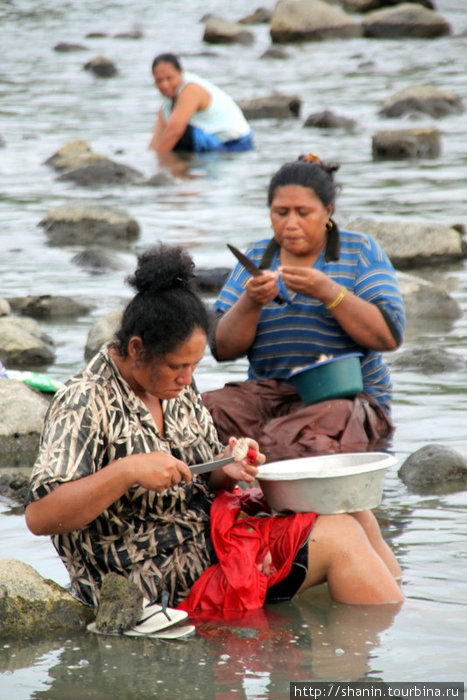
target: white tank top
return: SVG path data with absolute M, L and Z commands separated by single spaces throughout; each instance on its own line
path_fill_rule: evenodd
M 239 107 L 229 95 L 209 81 L 202 78 L 193 73 L 185 71 L 178 93 L 189 83 L 194 83 L 199 85 L 209 93 L 211 100 L 206 110 L 198 111 L 191 117 L 189 124 L 217 137 L 222 142 L 233 140 L 248 135 L 251 131 L 250 127 Z M 170 114 L 172 107 L 172 99 L 163 97 L 162 112 L 166 121 Z

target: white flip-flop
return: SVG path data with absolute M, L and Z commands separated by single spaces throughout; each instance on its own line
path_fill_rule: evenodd
M 164 608 L 158 604 L 144 605 L 142 614 L 139 621 L 130 629 L 122 633 L 128 636 L 148 636 L 170 627 L 174 626 L 187 619 L 188 612 L 168 607 Z M 120 632 L 109 632 L 98 630 L 95 622 L 92 622 L 87 625 L 87 630 L 93 633 L 114 636 L 121 636 Z
M 190 636 L 195 632 L 195 625 L 178 625 L 171 628 L 148 634 L 146 633 L 140 633 L 134 630 L 130 630 L 124 633 L 125 635 L 135 637 L 144 637 L 154 639 L 177 639 Z
M 131 629 L 124 631 L 124 634 L 131 636 L 138 636 L 152 634 L 182 622 L 188 618 L 188 612 L 167 607 L 165 610 L 160 605 L 153 605 L 145 608 L 139 621 Z

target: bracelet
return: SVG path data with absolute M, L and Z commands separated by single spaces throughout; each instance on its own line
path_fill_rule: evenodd
M 325 307 L 327 310 L 331 310 L 337 307 L 341 302 L 344 298 L 347 292 L 347 291 L 346 287 L 342 287 L 341 290 L 338 295 L 330 304 Z

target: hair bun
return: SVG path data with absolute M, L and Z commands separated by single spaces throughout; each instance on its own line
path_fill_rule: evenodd
M 327 163 L 321 160 L 319 154 L 315 153 L 311 153 L 304 155 L 300 155 L 297 160 L 300 161 L 311 164 L 314 164 L 321 168 L 332 178 L 334 173 L 338 170 L 340 166 L 335 163 Z
M 134 274 L 127 278 L 128 283 L 135 288 L 138 293 L 154 295 L 178 287 L 182 287 L 192 290 L 194 277 L 194 263 L 189 254 L 179 247 L 169 247 L 162 244 L 144 252 L 138 258 L 138 265 Z
M 322 166 L 322 163 L 319 154 L 315 153 L 311 153 L 304 155 L 300 155 L 298 158 L 299 161 L 303 161 L 307 163 L 315 163 L 321 166 Z

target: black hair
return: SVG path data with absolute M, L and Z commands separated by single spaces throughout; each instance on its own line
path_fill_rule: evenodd
M 194 274 L 194 263 L 189 254 L 179 247 L 171 247 L 160 244 L 138 256 L 138 265 L 134 273 L 125 280 L 138 291 L 124 311 L 121 323 L 113 347 L 120 356 L 127 357 L 129 340 L 134 336 L 141 337 L 144 347 L 144 354 L 141 359 L 146 362 L 157 356 L 172 352 L 190 337 L 195 329 L 200 328 L 208 337 L 210 329 L 210 313 L 198 294 Z
M 268 190 L 268 205 L 270 206 L 272 202 L 277 188 L 290 185 L 297 185 L 306 188 L 312 189 L 316 195 L 324 205 L 334 204 L 336 196 L 336 187 L 334 181 L 334 172 L 340 167 L 336 164 L 331 164 L 323 163 L 316 155 L 312 154 L 309 156 L 300 156 L 298 160 L 286 163 L 272 176 Z
M 183 69 L 179 58 L 175 54 L 171 53 L 161 53 L 156 56 L 152 62 L 151 73 L 153 73 L 158 64 L 163 62 L 172 64 L 180 73 Z

